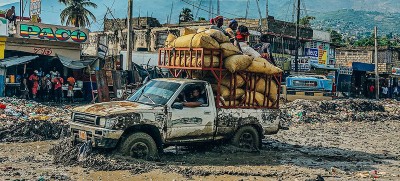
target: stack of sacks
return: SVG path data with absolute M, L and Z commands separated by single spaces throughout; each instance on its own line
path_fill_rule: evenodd
M 224 78 L 221 82 L 221 88 L 220 86 L 221 95 L 224 99 L 227 106 L 236 99 L 235 104 L 239 104 L 239 102 L 252 103 L 254 98 L 259 105 L 267 105 L 267 96 L 270 100 L 268 106 L 272 105 L 272 101 L 277 101 L 278 87 L 276 82 L 270 79 L 267 81 L 264 75 L 272 75 L 282 73 L 282 70 L 268 62 L 266 59 L 260 57 L 254 58 L 247 55 L 243 55 L 240 50 L 229 41 L 229 37 L 217 30 L 201 28 L 197 30 L 186 28 L 181 31 L 181 37 L 176 37 L 172 35 L 168 35 L 166 43 L 166 47 L 185 48 L 196 48 L 217 49 L 221 49 L 222 56 L 215 52 L 213 53 L 204 51 L 204 63 L 203 67 L 219 67 L 220 63 L 220 56 L 224 57 L 222 64 L 227 71 L 222 74 Z M 171 58 L 173 65 L 191 67 L 195 66 L 198 67 L 202 66 L 200 55 L 193 55 L 190 57 L 190 52 L 185 52 L 180 55 L 178 54 Z M 216 92 L 218 83 L 212 75 L 203 75 L 204 73 L 193 72 L 192 78 L 196 78 L 206 80 L 212 83 L 214 92 Z M 256 80 L 251 80 L 241 76 L 238 74 L 235 79 L 231 73 L 242 72 L 240 71 L 256 73 L 260 75 Z M 236 80 L 236 90 L 230 90 L 230 82 Z M 246 90 L 254 90 L 257 92 L 246 92 Z M 245 96 L 247 100 L 243 100 Z M 234 92 L 237 95 L 233 96 Z

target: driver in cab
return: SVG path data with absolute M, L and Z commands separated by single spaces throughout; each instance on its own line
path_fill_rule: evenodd
M 182 104 L 186 107 L 190 107 L 194 108 L 195 107 L 199 107 L 203 104 L 205 104 L 205 102 L 204 98 L 201 97 L 201 88 L 199 87 L 195 87 L 192 91 L 190 97 L 185 100 Z

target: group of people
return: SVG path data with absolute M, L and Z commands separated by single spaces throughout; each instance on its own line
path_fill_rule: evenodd
M 393 98 L 397 99 L 400 98 L 400 85 L 398 86 L 393 86 L 390 88 L 387 84 L 383 84 L 380 89 L 380 93 L 379 97 L 382 98 Z M 376 89 L 374 85 L 375 84 L 370 84 L 368 87 L 369 98 L 373 99 L 374 97 L 375 99 L 375 93 Z
M 50 101 L 54 101 L 58 103 L 62 103 L 63 93 L 62 87 L 64 83 L 64 79 L 61 77 L 59 72 L 55 68 L 46 75 L 42 70 L 38 71 L 39 70 L 34 70 L 32 74 L 28 77 L 26 74 L 22 79 L 20 88 L 21 92 L 21 97 L 19 98 L 26 99 L 30 99 L 30 95 L 32 95 L 33 100 Z M 66 83 L 68 83 L 68 89 L 67 96 L 70 102 L 74 102 L 74 94 L 73 89 L 76 82 L 74 76 L 68 76 Z
M 266 36 L 261 36 L 260 40 L 262 44 L 259 46 L 258 50 L 256 50 L 250 46 L 248 42 L 246 41 L 247 39 L 250 35 L 249 29 L 245 26 L 243 25 L 239 25 L 237 21 L 235 20 L 230 20 L 228 26 L 225 30 L 222 27 L 224 23 L 224 19 L 223 16 L 218 16 L 210 20 L 211 25 L 210 29 L 213 29 L 218 30 L 222 32 L 230 38 L 231 43 L 232 43 L 239 48 L 239 49 L 243 54 L 248 55 L 254 58 L 261 57 L 266 59 L 271 63 L 276 66 L 276 64 L 272 56 L 270 49 L 270 43 L 267 43 L 267 39 Z

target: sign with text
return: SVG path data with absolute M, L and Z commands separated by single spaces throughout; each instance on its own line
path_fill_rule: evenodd
M 353 70 L 352 67 L 341 66 L 339 70 L 339 74 L 346 75 L 352 75 Z
M 400 68 L 397 68 L 393 67 L 392 70 L 392 74 L 395 75 L 400 75 Z
M 305 56 L 316 58 L 318 58 L 318 49 L 316 48 L 305 48 Z
M 326 65 L 327 61 L 328 54 L 326 50 L 319 49 L 318 64 Z
M 84 43 L 88 42 L 88 29 L 82 29 L 75 27 L 71 27 L 51 25 L 38 23 L 22 22 L 17 22 L 17 30 L 16 37 L 18 38 L 37 39 L 55 41 L 65 42 Z
M 310 71 L 310 62 L 308 57 L 299 57 L 298 60 L 298 70 L 302 72 Z M 291 67 L 294 72 L 295 69 L 295 60 L 296 59 L 292 58 L 291 63 Z
M 33 15 L 40 15 L 41 13 L 41 0 L 31 0 L 30 7 L 30 13 L 31 17 Z
M 0 17 L 0 36 L 7 36 L 7 37 L 9 36 L 8 31 L 8 20 L 4 18 Z

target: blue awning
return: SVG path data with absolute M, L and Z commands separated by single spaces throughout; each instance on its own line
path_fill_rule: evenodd
M 0 61 L 0 66 L 3 67 L 7 67 L 5 68 L 10 67 L 16 65 L 27 63 L 39 57 L 40 56 L 25 56 L 21 57 L 15 57 L 5 58 L 4 60 Z
M 339 68 L 328 67 L 325 65 L 313 63 L 311 63 L 311 67 L 318 69 L 333 70 L 339 70 Z
M 365 71 L 365 72 L 369 71 L 373 71 L 375 70 L 375 66 L 374 64 L 370 64 L 358 62 L 353 62 L 352 65 L 353 71 Z

